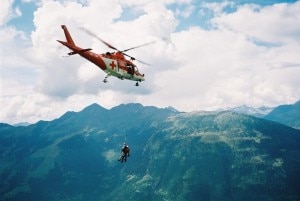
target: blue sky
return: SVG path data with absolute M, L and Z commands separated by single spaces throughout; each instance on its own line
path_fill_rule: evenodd
M 25 121 L 33 123 L 41 119 L 50 120 L 59 116 L 68 111 L 77 111 L 95 102 L 105 107 L 110 108 L 122 103 L 136 102 L 161 107 L 171 106 L 183 111 L 210 110 L 247 105 L 255 107 L 294 103 L 300 99 L 300 57 L 300 1 L 257 1 L 216 1 L 164 0 L 157 1 L 145 0 L 114 0 L 110 1 L 88 0 L 58 0 L 5 0 L 0 9 L 1 87 L 0 105 L 3 109 L 0 115 L 0 122 L 16 123 Z M 124 49 L 151 41 L 157 41 L 152 46 L 131 51 L 130 54 L 153 65 L 149 67 L 138 64 L 141 72 L 146 74 L 146 80 L 137 89 L 132 82 L 110 78 L 107 84 L 101 83 L 106 74 L 90 63 L 77 56 L 64 58 L 68 50 L 57 43 L 57 39 L 64 40 L 64 36 L 60 27 L 61 23 L 67 25 L 76 43 L 86 48 L 91 48 L 97 53 L 108 51 L 107 47 L 80 31 L 79 27 L 85 27 L 119 48 Z
M 192 26 L 200 26 L 204 28 L 209 28 L 209 19 L 213 16 L 213 12 L 205 8 L 203 8 L 203 4 L 208 3 L 219 2 L 223 2 L 225 1 L 208 0 L 206 1 L 192 1 L 192 5 L 194 6 L 193 10 L 189 17 L 177 16 L 179 23 L 176 30 L 180 30 L 188 28 Z M 34 12 L 38 7 L 37 3 L 34 1 L 28 2 L 20 0 L 15 0 L 13 4 L 13 8 L 19 8 L 23 16 L 14 18 L 8 22 L 8 25 L 15 26 L 19 30 L 21 30 L 28 34 L 34 30 L 33 18 Z M 227 6 L 225 9 L 226 12 L 232 12 L 236 10 L 236 7 L 245 4 L 254 4 L 264 6 L 271 5 L 279 3 L 290 3 L 297 2 L 294 0 L 263 0 L 265 1 L 257 0 L 238 0 L 232 1 L 236 5 L 232 6 Z M 125 21 L 132 20 L 144 13 L 133 10 L 135 9 L 130 7 L 125 7 L 123 11 L 122 15 L 118 20 Z M 191 5 L 184 4 L 172 3 L 166 7 L 174 11 L 179 10 L 189 9 L 187 8 Z M 205 17 L 199 12 L 200 11 L 205 12 Z
M 16 0 L 13 5 L 14 8 L 19 8 L 22 13 L 22 16 L 20 17 L 13 18 L 13 19 L 9 21 L 8 25 L 14 26 L 19 30 L 21 30 L 28 34 L 30 34 L 34 29 L 33 19 L 34 17 L 34 12 L 38 7 L 34 2 L 30 2 L 26 3 L 21 1 L 22 0 Z

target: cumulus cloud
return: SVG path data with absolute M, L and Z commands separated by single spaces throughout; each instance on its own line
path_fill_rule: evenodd
M 1 110 L 0 121 L 6 122 L 10 121 L 14 122 L 13 118 L 16 120 L 17 113 L 24 118 L 25 110 L 20 110 L 20 102 L 29 91 L 30 93 L 35 81 L 36 72 L 33 68 L 33 64 L 31 63 L 26 55 L 28 45 L 28 41 L 29 41 L 24 32 L 17 30 L 14 26 L 8 25 L 8 22 L 16 17 L 21 16 L 21 13 L 18 7 L 17 8 L 13 8 L 14 1 L 6 1 L 1 2 L 0 21 L 0 91 L 0 102 Z
M 299 44 L 300 20 L 300 12 L 299 14 L 300 6 L 300 2 L 298 1 L 292 4 L 283 3 L 279 4 L 275 4 L 271 6 L 261 7 L 254 5 L 249 4 L 239 7 L 237 11 L 229 14 L 223 13 L 217 17 L 212 20 L 212 22 L 216 27 L 220 28 L 229 29 L 237 32 L 241 34 L 246 34 L 248 37 L 272 43 L 288 43 L 290 42 Z
M 14 1 L 12 0 L 6 0 L 2 1 L 0 9 L 0 26 L 5 24 L 9 19 L 13 17 L 14 13 L 12 6 L 12 5 Z
M 181 62 L 179 69 L 162 73 L 156 81 L 160 86 L 158 91 L 153 96 L 157 97 L 156 103 L 166 107 L 172 99 L 171 105 L 181 110 L 210 109 L 246 104 L 254 106 L 269 105 L 273 106 L 284 102 L 292 103 L 299 99 L 300 92 L 298 78 L 300 74 L 298 53 L 300 49 L 298 36 L 300 32 L 296 27 L 300 27 L 299 9 L 300 1 L 294 4 L 276 4 L 272 6 L 260 7 L 249 5 L 240 6 L 235 13 L 225 13 L 222 8 L 226 5 L 218 5 L 214 3 L 211 7 L 216 13 L 215 17 L 210 22 L 215 25 L 213 30 L 205 30 L 196 27 L 185 31 L 177 32 L 172 34 L 172 40 L 176 47 L 175 55 Z M 292 63 L 293 69 L 285 70 L 284 65 Z M 264 43 L 251 40 L 252 37 L 269 43 Z M 153 100 L 148 101 L 147 97 L 142 100 L 150 105 Z M 280 43 L 280 45 L 269 45 L 274 44 Z M 277 66 L 276 70 L 271 67 Z

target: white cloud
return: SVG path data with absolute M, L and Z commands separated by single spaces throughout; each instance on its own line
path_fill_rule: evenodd
M 223 13 L 219 16 L 212 20 L 215 25 L 219 28 L 229 29 L 248 36 L 264 41 L 274 43 L 278 43 L 295 42 L 299 44 L 300 36 L 299 37 L 300 29 L 300 2 L 298 1 L 290 5 L 286 3 L 279 4 L 275 4 L 271 6 L 261 7 L 254 5 L 245 5 L 238 8 L 237 12 L 229 14 Z
M 18 30 L 14 26 L 9 26 L 5 24 L 0 29 L 0 97 L 0 102 L 1 110 L 0 121 L 5 122 L 14 122 L 20 118 L 32 118 L 26 114 L 28 111 L 19 104 L 23 102 L 24 97 L 33 92 L 32 90 L 36 81 L 37 72 L 34 68 L 33 64 L 27 56 L 28 39 L 23 32 Z
M 212 11 L 215 16 L 219 16 L 223 14 L 224 13 L 224 9 L 228 7 L 232 7 L 234 6 L 234 2 L 233 1 L 229 1 L 225 0 L 226 1 L 218 2 L 211 2 L 213 3 L 203 2 L 201 7 L 206 8 Z
M 26 88 L 24 88 L 27 93 L 23 93 L 19 95 L 15 95 L 10 97 L 1 98 L 0 103 L 6 107 L 2 107 L 0 116 L 1 122 L 8 122 L 12 124 L 21 122 L 25 122 L 34 123 L 40 120 L 52 120 L 62 115 L 67 111 L 79 111 L 81 110 L 92 102 L 100 104 L 98 95 L 74 95 L 69 97 L 65 99 L 53 98 Z
M 176 9 L 176 10 L 175 14 L 179 16 L 181 16 L 185 18 L 191 17 L 190 16 L 194 11 L 195 10 L 195 6 L 193 5 L 187 5 L 184 9 L 180 8 Z
M 298 16 L 300 12 L 299 2 L 289 5 L 283 4 L 266 7 L 257 12 L 257 7 L 248 5 L 242 6 L 234 13 L 227 14 L 217 9 L 218 15 L 211 21 L 215 23 L 215 30 L 203 30 L 199 28 L 194 28 L 173 34 L 172 40 L 176 47 L 175 55 L 181 62 L 179 69 L 162 73 L 159 79 L 155 80 L 160 88 L 150 97 L 141 98 L 148 104 L 152 102 L 162 106 L 171 105 L 181 110 L 214 109 L 245 104 L 254 106 L 269 105 L 273 106 L 284 103 L 292 103 L 298 100 L 300 95 L 299 85 L 300 67 L 300 59 L 298 55 L 300 49 L 298 36 L 300 32 L 294 28 L 299 26 L 300 20 Z M 281 46 L 257 44 L 248 38 L 253 37 L 272 43 L 280 42 Z M 285 66 L 293 66 L 286 70 Z M 273 30 L 271 33 L 268 29 Z
M 0 13 L 0 26 L 4 24 L 8 21 L 12 14 L 12 8 L 13 0 L 5 0 L 1 2 Z

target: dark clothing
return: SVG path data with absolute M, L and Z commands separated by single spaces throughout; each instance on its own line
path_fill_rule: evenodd
M 130 155 L 129 153 L 130 151 L 129 147 L 126 145 L 122 147 L 122 154 L 119 160 L 119 161 L 123 162 L 124 160 L 126 162 L 127 161 L 127 157 L 131 156 Z

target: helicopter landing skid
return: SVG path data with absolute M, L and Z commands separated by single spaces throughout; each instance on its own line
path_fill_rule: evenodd
M 107 74 L 104 79 L 103 82 L 106 83 L 108 82 L 107 78 L 109 77 L 109 74 Z

